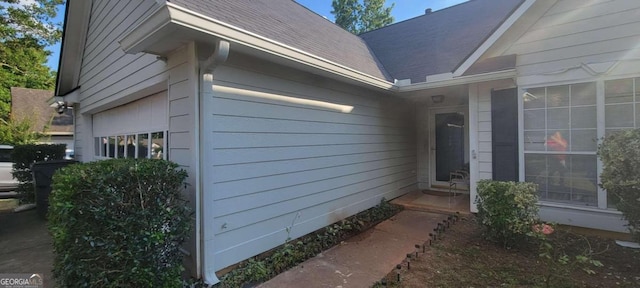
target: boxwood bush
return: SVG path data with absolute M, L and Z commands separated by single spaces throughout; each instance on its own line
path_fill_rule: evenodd
M 64 144 L 27 144 L 23 145 L 15 145 L 11 156 L 13 164 L 13 168 L 12 173 L 15 179 L 19 181 L 18 187 L 16 190 L 19 194 L 23 203 L 35 203 L 33 178 L 31 169 L 31 165 L 36 162 L 55 160 L 60 160 L 64 158 L 66 145 Z
M 114 159 L 74 165 L 60 169 L 53 177 L 53 192 L 50 199 L 49 229 L 52 234 L 55 254 L 54 263 L 54 274 L 59 287 L 180 287 L 183 255 L 179 248 L 188 235 L 192 225 L 191 213 L 181 193 L 187 173 L 175 164 L 164 160 L 140 159 Z
M 539 222 L 537 200 L 537 187 L 534 183 L 520 182 L 508 182 L 488 180 L 480 180 L 477 187 L 478 195 L 477 202 L 479 211 L 477 215 L 481 224 L 486 228 L 486 234 L 490 239 L 500 243 L 506 247 L 516 244 L 530 234 L 533 226 Z
M 601 185 L 608 193 L 608 200 L 614 204 L 618 210 L 622 212 L 624 217 L 628 222 L 628 227 L 635 241 L 640 242 L 640 129 L 636 129 L 617 132 L 606 137 L 598 149 L 598 154 L 603 163 L 603 171 L 601 175 Z

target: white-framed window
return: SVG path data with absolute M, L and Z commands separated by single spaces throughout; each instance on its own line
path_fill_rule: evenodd
M 166 150 L 167 144 L 166 131 L 152 131 L 154 132 L 130 133 L 123 135 L 114 135 L 94 137 L 95 156 L 102 158 L 140 158 L 163 159 L 167 159 Z
M 599 136 L 605 136 L 620 130 L 640 128 L 640 77 L 635 77 L 542 87 L 527 88 L 524 93 L 522 106 L 524 131 L 524 167 L 525 181 L 538 183 L 540 199 L 544 201 L 605 208 L 615 208 L 608 199 L 602 199 L 606 194 L 598 194 L 598 160 L 596 154 Z
M 575 205 L 598 206 L 597 161 L 596 151 L 597 147 L 597 82 L 592 82 L 575 84 L 533 88 L 527 89 L 523 96 L 524 136 L 524 161 L 525 181 L 538 184 L 540 200 L 564 203 Z

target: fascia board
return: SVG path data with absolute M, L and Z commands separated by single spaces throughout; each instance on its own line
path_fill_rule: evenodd
M 58 76 L 56 80 L 56 88 L 55 95 L 63 95 L 76 88 L 78 84 L 81 71 L 81 65 L 89 22 L 91 5 L 90 1 L 69 1 L 65 17 L 64 35 L 62 41 L 62 46 L 58 69 Z M 74 18 L 70 18 L 72 15 L 78 15 Z
M 466 76 L 456 77 L 449 79 L 411 84 L 412 85 L 401 86 L 398 88 L 398 92 L 407 92 L 438 88 L 460 85 L 491 81 L 505 79 L 515 78 L 517 75 L 516 69 L 507 70 L 496 72 L 473 75 Z
M 529 10 L 536 0 L 527 0 L 519 6 L 500 26 L 496 31 L 475 50 L 453 73 L 454 77 L 458 77 L 463 75 L 475 62 L 479 60 L 481 56 L 495 44 L 516 21 Z

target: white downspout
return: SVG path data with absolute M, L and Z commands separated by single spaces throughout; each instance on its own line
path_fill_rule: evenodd
M 203 184 L 204 174 L 208 170 L 202 165 L 208 161 L 203 161 L 205 154 L 202 147 L 211 147 L 206 143 L 209 139 L 203 136 L 202 129 L 206 126 L 204 117 L 206 105 L 202 105 L 207 102 L 205 97 L 213 95 L 213 73 L 217 66 L 225 62 L 228 58 L 230 45 L 228 41 L 221 40 L 217 40 L 215 50 L 209 58 L 199 64 L 199 82 L 196 115 L 195 131 L 197 140 L 196 145 L 196 175 L 197 191 L 196 196 L 197 222 L 196 224 L 200 230 L 199 236 L 200 252 L 198 256 L 200 264 L 203 281 L 207 284 L 212 285 L 220 282 L 215 273 L 213 254 L 213 246 L 206 241 L 214 233 L 207 228 L 205 221 L 211 221 L 214 219 L 209 215 L 213 212 L 204 208 L 210 205 L 204 205 L 207 200 L 212 199 L 212 195 L 204 195 L 205 189 Z

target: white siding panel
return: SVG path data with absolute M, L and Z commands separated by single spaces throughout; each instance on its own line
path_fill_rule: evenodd
M 640 54 L 638 43 L 640 43 L 640 1 L 632 0 L 589 1 L 569 0 L 560 0 L 503 54 L 518 54 L 517 68 L 521 79 L 533 84 L 532 76 L 537 76 L 542 80 L 544 75 L 558 75 L 558 81 L 579 81 L 592 76 L 585 76 L 562 74 L 573 69 L 578 69 L 583 64 L 617 61 L 625 61 L 638 58 Z
M 143 19 L 157 7 L 157 2 L 149 0 L 141 1 L 119 1 L 95 0 L 93 5 L 80 76 L 81 113 L 88 111 L 100 110 L 101 105 L 107 108 L 109 103 L 125 98 L 130 94 L 163 80 L 158 77 L 166 79 L 167 71 L 171 68 L 157 60 L 155 56 L 142 53 L 134 55 L 125 55 L 116 40 Z
M 416 168 L 415 121 L 412 107 L 403 101 L 327 80 L 319 81 L 313 76 L 273 65 L 261 65 L 260 61 L 244 61 L 237 56 L 230 64 L 216 69 L 213 95 L 207 95 L 203 132 L 210 135 L 214 141 L 204 150 L 207 175 L 203 175 L 205 193 L 211 193 L 213 202 L 203 204 L 213 210 L 213 219 L 205 219 L 206 225 L 213 231 L 216 269 L 220 269 L 282 244 L 287 237 L 298 237 L 342 219 L 378 203 L 382 197 L 394 198 L 416 186 Z M 285 229 L 293 223 L 292 233 L 288 236 Z

